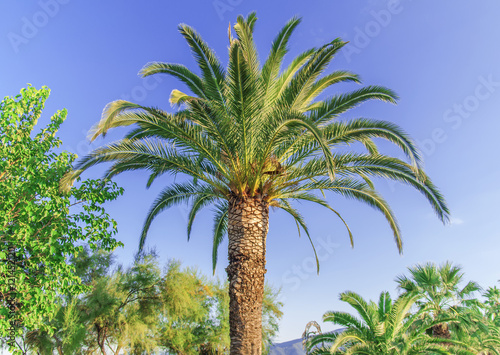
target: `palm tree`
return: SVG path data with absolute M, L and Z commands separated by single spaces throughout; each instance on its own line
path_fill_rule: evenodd
M 495 286 L 487 288 L 483 295 L 486 299 L 484 303 L 485 313 L 486 317 L 492 322 L 500 327 L 500 290 Z
M 395 103 L 397 98 L 393 91 L 379 86 L 369 86 L 344 94 L 338 94 L 323 100 L 315 100 L 327 87 L 340 82 L 359 82 L 359 76 L 348 71 L 340 70 L 321 76 L 334 56 L 347 43 L 338 39 L 318 48 L 312 48 L 297 56 L 285 69 L 281 68 L 290 36 L 301 20 L 292 18 L 277 35 L 265 63 L 260 66 L 253 38 L 256 16 L 253 12 L 246 18 L 239 16 L 234 27 L 236 38 L 229 29 L 229 62 L 226 70 L 210 48 L 195 30 L 183 24 L 178 28 L 187 41 L 200 70 L 198 75 L 182 65 L 156 62 L 147 64 L 140 73 L 145 76 L 161 73 L 173 76 L 186 85 L 192 93 L 172 90 L 170 103 L 180 107 L 173 113 L 120 100 L 107 104 L 101 120 L 93 129 L 93 139 L 116 127 L 135 125 L 125 138 L 97 149 L 79 161 L 62 184 L 67 184 L 93 165 L 108 162 L 114 163 L 105 175 L 108 179 L 125 171 L 146 169 L 150 173 L 147 186 L 164 173 L 187 175 L 189 180 L 168 185 L 154 202 L 146 218 L 139 245 L 142 249 L 152 220 L 169 207 L 186 202 L 191 203 L 187 229 L 189 237 L 195 216 L 203 208 L 210 205 L 215 207 L 212 259 L 215 268 L 219 246 L 227 233 L 229 241 L 229 265 L 227 271 L 230 287 L 230 305 L 231 353 L 258 354 L 261 350 L 261 320 L 264 285 L 266 240 L 270 207 L 279 208 L 290 214 L 310 239 L 307 227 L 300 213 L 292 206 L 291 201 L 309 201 L 327 208 L 340 217 L 324 198 L 313 193 L 329 191 L 363 202 L 382 212 L 392 228 L 397 247 L 401 252 L 402 244 L 398 224 L 389 206 L 373 187 L 370 176 L 397 180 L 414 187 L 427 198 L 441 220 L 447 220 L 448 210 L 441 194 L 422 170 L 420 154 L 413 141 L 397 126 L 388 122 L 361 118 L 341 122 L 339 115 L 367 100 L 379 100 Z M 379 153 L 372 138 L 383 138 L 397 145 L 408 157 L 408 162 Z M 337 151 L 336 146 L 345 146 L 358 141 L 366 147 L 367 153 Z
M 471 349 L 474 355 L 500 355 L 500 329 L 488 316 L 487 311 L 485 315 L 478 307 L 472 307 L 467 313 L 466 317 L 460 317 L 460 327 L 453 328 L 452 338 L 465 344 Z
M 454 329 L 453 338 L 467 344 L 479 355 L 500 355 L 500 326 L 498 314 L 500 299 L 500 290 L 496 287 L 489 287 L 482 295 L 486 298 L 483 303 L 479 303 L 478 307 L 470 307 L 466 313 L 466 317 L 461 317 L 460 328 Z
M 473 297 L 475 292 L 481 289 L 477 283 L 470 281 L 462 288 L 459 287 L 464 275 L 459 266 L 454 266 L 449 261 L 440 266 L 433 263 L 428 263 L 409 268 L 410 277 L 403 275 L 397 277 L 398 288 L 407 294 L 418 295 L 421 297 L 416 303 L 421 309 L 426 308 L 426 314 L 430 315 L 433 319 L 437 319 L 442 315 L 447 315 L 454 314 L 467 316 L 468 309 L 478 305 L 478 300 Z M 447 323 L 436 324 L 432 329 L 432 335 L 443 338 L 450 338 L 451 334 Z
M 411 315 L 410 310 L 418 296 L 401 296 L 393 302 L 388 292 L 382 292 L 377 303 L 365 301 L 359 294 L 349 291 L 341 294 L 340 299 L 350 305 L 358 314 L 360 318 L 345 312 L 332 311 L 324 313 L 323 320 L 346 328 L 342 332 L 324 333 L 316 336 L 308 341 L 307 348 L 310 354 L 335 354 L 396 355 L 425 354 L 452 354 L 444 345 L 445 339 L 432 338 L 425 333 L 426 329 L 436 323 L 425 324 L 421 322 L 422 309 Z M 452 353 L 456 354 L 461 351 L 458 347 Z

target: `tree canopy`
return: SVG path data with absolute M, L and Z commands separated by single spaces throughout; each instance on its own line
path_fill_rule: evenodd
M 44 318 L 54 330 L 50 333 L 42 329 L 24 329 L 24 334 L 18 338 L 18 347 L 28 354 L 52 354 L 56 351 L 59 355 L 92 354 L 120 354 L 124 352 L 131 354 L 149 354 L 160 351 L 178 354 L 227 354 L 229 347 L 229 301 L 226 284 L 203 276 L 195 268 L 182 266 L 179 261 L 170 260 L 164 268 L 160 268 L 158 257 L 154 252 L 138 254 L 132 266 L 126 268 L 115 264 L 112 254 L 100 250 L 92 251 L 87 247 L 71 261 L 78 275 L 90 288 L 84 293 L 60 297 L 56 300 L 57 308 L 56 316 L 52 319 Z M 276 300 L 277 292 L 268 285 L 265 293 L 264 322 L 262 341 L 266 354 L 269 350 L 273 339 L 277 333 L 282 304 Z
M 30 85 L 15 97 L 6 97 L 0 103 L 0 258 L 0 278 L 7 281 L 0 283 L 0 336 L 13 339 L 22 332 L 23 327 L 51 330 L 46 320 L 58 312 L 57 299 L 60 294 L 79 294 L 87 288 L 75 274 L 73 265 L 67 261 L 82 250 L 81 243 L 86 242 L 92 249 L 112 250 L 122 244 L 113 238 L 117 230 L 116 222 L 107 214 L 102 205 L 117 198 L 123 191 L 114 183 L 103 180 L 88 180 L 82 181 L 65 193 L 60 191 L 60 180 L 71 168 L 76 155 L 59 150 L 62 142 L 56 135 L 67 114 L 66 110 L 57 111 L 50 119 L 50 123 L 43 129 L 34 130 L 50 92 L 45 86 L 38 90 Z

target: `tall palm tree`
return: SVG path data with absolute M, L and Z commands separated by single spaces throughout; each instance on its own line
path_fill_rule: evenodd
M 173 76 L 185 84 L 191 93 L 172 90 L 170 103 L 180 107 L 173 113 L 120 100 L 107 104 L 101 120 L 93 129 L 93 139 L 116 127 L 135 125 L 123 139 L 95 150 L 81 160 L 65 181 L 70 182 L 91 166 L 106 162 L 114 163 L 106 174 L 108 179 L 125 171 L 146 169 L 150 173 L 147 186 L 164 173 L 184 174 L 190 181 L 168 185 L 160 194 L 153 204 L 146 218 L 139 244 L 142 249 L 152 220 L 166 209 L 183 202 L 191 202 L 187 228 L 189 237 L 194 218 L 201 209 L 209 205 L 215 206 L 212 259 L 215 268 L 219 246 L 227 233 L 229 241 L 229 265 L 227 271 L 230 287 L 230 303 L 231 353 L 259 354 L 261 350 L 261 308 L 264 286 L 266 240 L 270 207 L 279 208 L 290 214 L 310 239 L 307 227 L 300 213 L 292 206 L 291 201 L 309 201 L 327 208 L 340 217 L 324 198 L 314 193 L 330 191 L 365 203 L 382 212 L 392 229 L 397 246 L 401 251 L 402 245 L 399 227 L 389 206 L 373 187 L 370 177 L 374 176 L 397 180 L 414 187 L 427 198 L 441 220 L 447 220 L 448 210 L 442 196 L 422 170 L 420 154 L 413 141 L 397 126 L 388 122 L 363 118 L 341 121 L 339 115 L 367 100 L 379 100 L 395 103 L 397 98 L 393 91 L 379 86 L 369 86 L 344 94 L 338 94 L 323 100 L 315 100 L 325 89 L 338 82 L 359 82 L 359 76 L 348 71 L 340 70 L 322 76 L 328 64 L 346 43 L 338 38 L 318 48 L 312 48 L 299 55 L 285 68 L 281 68 L 291 34 L 300 22 L 299 18 L 292 18 L 278 34 L 273 43 L 268 57 L 261 67 L 253 38 L 256 15 L 252 13 L 246 18 L 239 16 L 234 27 L 236 38 L 229 28 L 229 61 L 226 69 L 196 31 L 187 25 L 179 25 L 179 31 L 186 40 L 199 67 L 201 74 L 196 74 L 183 65 L 155 62 L 147 64 L 140 73 L 145 76 L 161 73 Z M 372 138 L 383 138 L 401 148 L 408 158 L 408 162 L 379 153 Z M 359 142 L 366 147 L 367 153 L 338 151 L 334 148 Z
M 481 289 L 477 283 L 470 281 L 463 288 L 458 285 L 462 282 L 464 274 L 459 266 L 454 266 L 451 262 L 447 262 L 439 266 L 433 263 L 428 263 L 408 268 L 410 276 L 400 275 L 395 279 L 398 284 L 398 288 L 408 294 L 419 295 L 420 299 L 416 303 L 421 308 L 425 308 L 428 315 L 437 320 L 443 314 L 447 315 L 454 314 L 467 316 L 468 311 L 471 307 L 478 306 L 479 301 L 474 297 L 474 293 Z M 450 338 L 451 334 L 448 325 L 445 323 L 436 324 L 432 329 L 432 334 L 437 337 Z
M 359 294 L 349 291 L 341 294 L 340 299 L 350 305 L 357 312 L 359 318 L 349 313 L 334 311 L 326 312 L 323 317 L 323 321 L 346 327 L 342 332 L 325 333 L 315 336 L 307 342 L 307 349 L 310 354 L 341 354 L 388 355 L 433 354 L 455 354 L 464 351 L 458 347 L 452 351 L 443 345 L 446 339 L 432 338 L 425 333 L 426 329 L 436 323 L 421 323 L 422 310 L 415 313 L 410 313 L 411 308 L 417 299 L 417 296 L 401 296 L 393 302 L 388 292 L 382 292 L 377 303 L 365 301 Z M 455 343 L 460 346 L 460 341 Z

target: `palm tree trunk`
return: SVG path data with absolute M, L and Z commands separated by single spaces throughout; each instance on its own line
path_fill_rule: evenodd
M 264 289 L 266 239 L 268 228 L 269 206 L 267 202 L 259 198 L 249 197 L 245 199 L 234 197 L 229 200 L 228 220 L 229 258 L 229 265 L 226 270 L 228 275 L 229 285 L 230 311 L 229 317 L 230 327 L 230 354 L 260 355 L 262 346 L 262 305 Z
M 448 325 L 445 323 L 439 323 L 441 324 L 434 325 L 432 328 L 432 332 L 433 336 L 439 338 L 449 339 L 451 338 L 451 334 L 449 330 Z

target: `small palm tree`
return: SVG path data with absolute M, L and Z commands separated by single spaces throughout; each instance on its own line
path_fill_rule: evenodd
M 469 307 L 465 317 L 461 317 L 460 327 L 453 329 L 453 338 L 467 344 L 474 350 L 474 354 L 483 355 L 500 355 L 500 324 L 499 320 L 500 290 L 496 287 L 489 287 L 483 294 L 486 300 L 478 305 L 481 307 Z
M 486 299 L 484 303 L 485 305 L 485 312 L 488 319 L 500 327 L 500 290 L 495 285 L 494 287 L 490 287 L 485 291 L 483 295 Z
M 215 207 L 212 259 L 215 268 L 219 246 L 227 233 L 229 241 L 229 265 L 227 271 L 229 281 L 231 345 L 231 354 L 258 354 L 261 350 L 261 321 L 264 286 L 266 241 L 270 206 L 289 213 L 309 237 L 307 227 L 300 213 L 292 205 L 292 201 L 308 201 L 321 205 L 341 217 L 318 192 L 332 192 L 367 204 L 382 212 L 391 226 L 398 249 L 402 249 L 400 230 L 393 213 L 387 203 L 375 190 L 369 177 L 380 177 L 400 181 L 417 189 L 428 199 L 440 219 L 446 221 L 448 210 L 441 194 L 422 170 L 420 154 L 413 141 L 397 126 L 388 122 L 363 118 L 339 120 L 342 113 L 368 100 L 378 100 L 395 103 L 397 98 L 393 91 L 379 86 L 369 86 L 322 100 L 316 100 L 325 89 L 339 82 L 361 82 L 357 75 L 345 70 L 339 70 L 322 76 L 328 64 L 346 43 L 338 39 L 318 48 L 312 48 L 299 55 L 285 69 L 281 69 L 290 36 L 301 20 L 295 17 L 285 25 L 273 42 L 268 58 L 260 66 L 253 38 L 256 16 L 252 13 L 246 18 L 239 16 L 234 27 L 236 38 L 229 30 L 229 62 L 226 70 L 210 48 L 192 27 L 180 24 L 179 31 L 187 41 L 200 70 L 198 75 L 182 65 L 156 62 L 147 64 L 141 71 L 141 75 L 167 74 L 179 79 L 192 93 L 172 90 L 170 102 L 181 107 L 173 113 L 121 100 L 110 103 L 105 109 L 102 118 L 93 131 L 93 139 L 116 127 L 135 125 L 124 139 L 97 149 L 80 161 L 64 182 L 70 182 L 87 169 L 99 163 L 114 162 L 105 177 L 110 178 L 125 171 L 144 170 L 149 172 L 148 187 L 162 174 L 184 174 L 189 180 L 167 186 L 160 194 L 147 214 L 139 244 L 142 249 L 152 221 L 163 211 L 180 203 L 191 202 L 187 229 L 189 238 L 193 221 L 200 210 L 210 205 Z M 373 138 L 381 138 L 393 143 L 407 155 L 408 162 L 379 153 Z M 366 146 L 366 153 L 336 149 L 356 142 Z
M 460 327 L 453 327 L 452 338 L 465 344 L 469 347 L 472 355 L 500 355 L 500 328 L 489 318 L 487 313 L 485 314 L 476 307 L 472 307 L 467 313 L 467 316 L 460 319 Z
M 410 277 L 403 275 L 397 277 L 398 288 L 406 293 L 419 296 L 417 304 L 421 309 L 426 308 L 426 314 L 430 316 L 435 320 L 444 315 L 450 315 L 454 314 L 466 316 L 469 308 L 478 305 L 478 301 L 473 294 L 481 289 L 477 283 L 470 281 L 462 288 L 458 285 L 462 282 L 464 274 L 459 266 L 454 266 L 449 261 L 440 266 L 433 263 L 429 263 L 409 268 Z M 432 329 L 432 334 L 437 337 L 444 338 L 450 338 L 451 334 L 448 325 L 445 323 L 436 324 Z
M 323 320 L 346 328 L 342 332 L 325 333 L 315 336 L 307 342 L 307 349 L 309 354 L 350 354 L 379 355 L 441 354 L 456 354 L 462 351 L 458 346 L 453 352 L 444 345 L 445 339 L 432 338 L 424 332 L 436 322 L 425 324 L 421 322 L 422 309 L 415 314 L 409 313 L 418 296 L 401 296 L 393 302 L 388 292 L 382 292 L 377 303 L 365 301 L 359 294 L 350 291 L 340 294 L 340 300 L 348 303 L 358 314 L 360 318 L 345 312 L 332 311 L 324 313 Z

